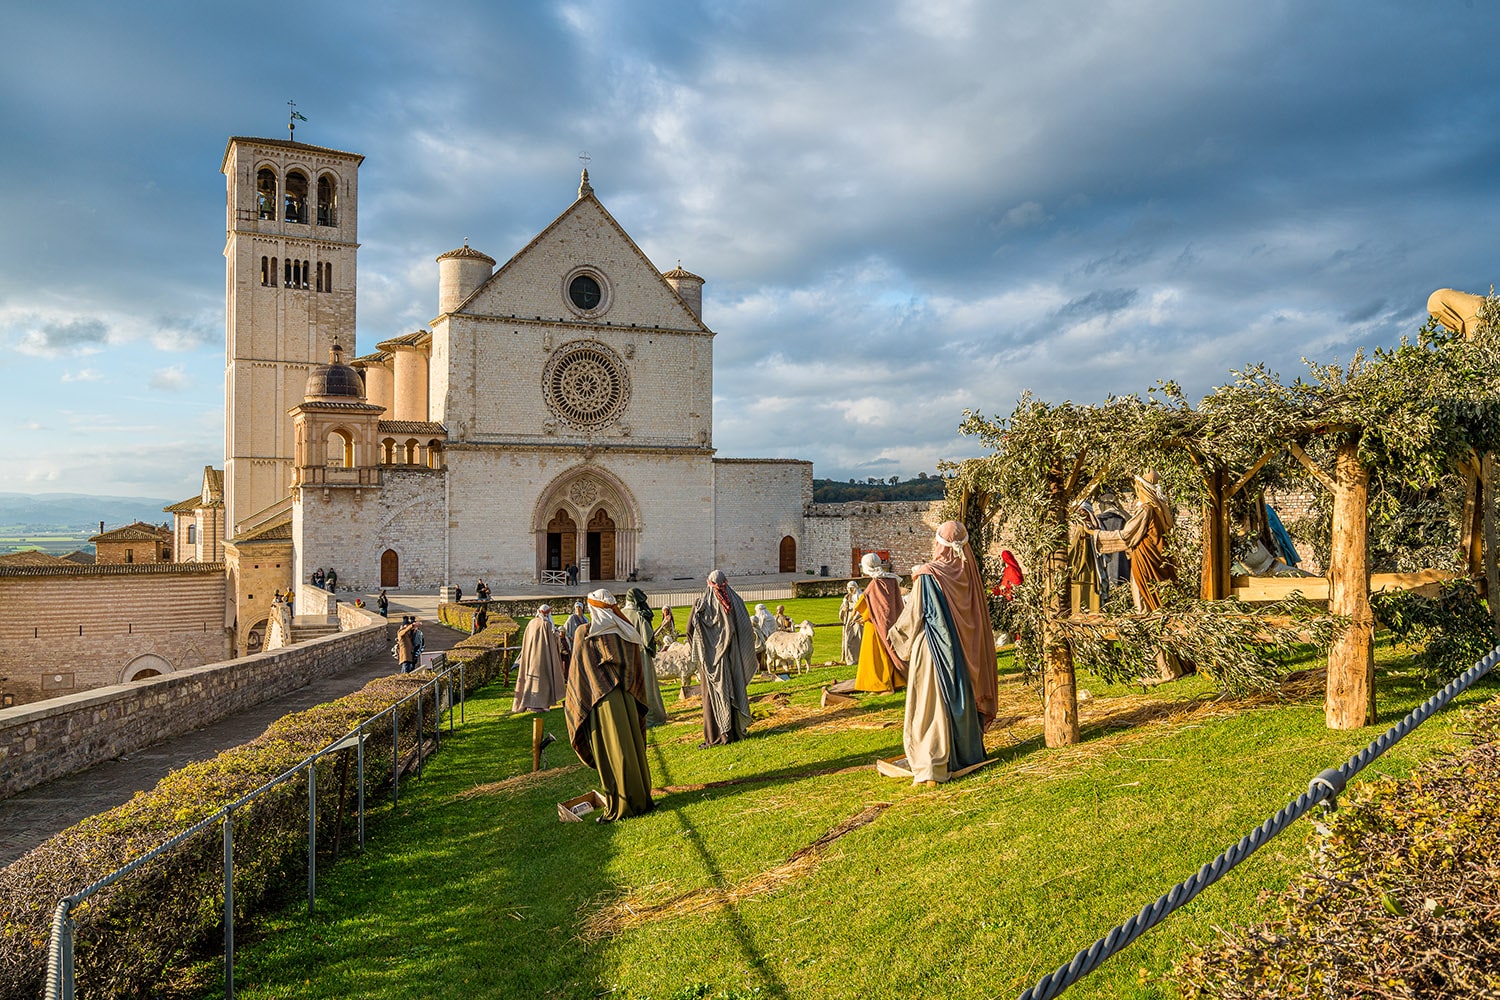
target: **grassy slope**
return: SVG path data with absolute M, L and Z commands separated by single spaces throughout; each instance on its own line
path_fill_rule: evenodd
M 509 716 L 509 693 L 491 688 L 469 703 L 469 719 L 376 829 L 370 849 L 325 871 L 315 918 L 296 905 L 263 923 L 264 938 L 241 944 L 237 992 L 243 997 L 590 997 L 684 998 L 717 994 L 878 998 L 1012 996 L 1179 880 L 1304 789 L 1312 774 L 1343 759 L 1379 732 L 1336 733 L 1324 729 L 1320 694 L 1291 704 L 1233 707 L 1206 700 L 1207 684 L 1196 678 L 1150 695 L 1082 678 L 1098 697 L 1083 706 L 1086 742 L 1060 751 L 1040 747 L 1037 695 L 1022 686 L 1002 656 L 1002 721 L 987 741 L 1000 761 L 963 780 L 926 792 L 863 768 L 850 773 L 809 775 L 900 753 L 902 696 L 866 697 L 854 710 L 817 711 L 818 687 L 851 669 L 826 668 L 787 683 L 757 683 L 751 696 L 789 694 L 790 705 L 759 700 L 753 739 L 709 752 L 695 749 L 702 734 L 696 701 L 673 707 L 673 723 L 650 734 L 653 778 L 658 787 L 760 775 L 773 779 L 663 795 L 654 814 L 611 826 L 558 823 L 554 804 L 594 785 L 563 742 L 548 752 L 552 769 L 529 778 L 529 719 Z M 1258 892 L 1280 886 L 1304 859 L 1310 826 L 1303 822 L 1071 991 L 1069 997 L 1154 996 L 1171 991 L 1159 981 L 1188 940 L 1209 938 L 1214 926 L 1254 918 Z M 634 913 L 694 890 L 745 888 L 835 826 L 880 801 L 892 806 L 769 889 L 699 913 L 657 916 L 598 940 L 582 940 L 582 922 L 622 899 Z M 1449 743 L 1458 716 L 1451 711 L 1429 723 L 1375 765 L 1397 775 Z M 1396 670 L 1381 676 L 1382 726 L 1425 697 Z M 787 602 L 793 620 L 833 621 L 837 601 Z M 819 630 L 816 661 L 834 655 L 838 632 Z M 553 711 L 547 728 L 563 737 L 561 711 Z M 1384 647 L 1381 660 L 1399 669 L 1400 661 Z M 1491 696 L 1493 685 L 1463 700 Z

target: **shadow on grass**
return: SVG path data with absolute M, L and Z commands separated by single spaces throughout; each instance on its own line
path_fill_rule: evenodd
M 723 914 L 735 942 L 748 966 L 761 981 L 760 986 L 768 997 L 785 998 L 789 996 L 785 982 L 780 977 L 766 955 L 756 943 L 741 914 L 737 903 L 728 902 L 717 911 Z M 669 812 L 676 818 L 681 833 L 698 856 L 716 889 L 727 890 L 732 886 L 722 868 L 695 827 L 687 821 L 680 810 L 673 809 L 670 795 L 663 800 L 668 804 L 657 809 Z M 667 784 L 672 784 L 671 772 L 664 757 L 654 745 L 652 749 L 656 757 L 656 766 Z

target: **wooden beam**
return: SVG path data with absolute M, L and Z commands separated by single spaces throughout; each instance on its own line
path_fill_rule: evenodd
M 1236 496 L 1279 450 L 1279 448 L 1263 454 L 1240 479 L 1230 487 L 1225 496 L 1226 501 Z
M 1299 591 L 1310 601 L 1328 600 L 1329 584 L 1326 577 L 1253 577 L 1239 576 L 1233 578 L 1231 596 L 1245 603 L 1266 603 L 1284 599 Z M 1410 573 L 1376 573 L 1370 575 L 1370 593 L 1391 591 L 1419 591 L 1456 578 L 1456 574 L 1441 570 L 1428 569 Z
M 1288 446 L 1293 454 L 1306 469 L 1327 489 L 1332 493 L 1337 493 L 1336 484 L 1332 476 L 1316 464 L 1296 442 L 1289 442 Z

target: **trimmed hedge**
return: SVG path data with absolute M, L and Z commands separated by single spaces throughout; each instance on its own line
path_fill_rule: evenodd
M 52 915 L 58 901 L 102 878 L 294 766 L 418 689 L 432 674 L 425 672 L 377 678 L 353 694 L 277 720 L 259 738 L 175 771 L 124 805 L 81 821 L 0 871 L 0 1000 L 30 1000 L 43 992 Z M 169 969 L 218 952 L 223 933 L 222 827 L 216 824 L 96 895 L 74 910 L 78 995 L 105 997 L 150 995 Z M 236 924 L 248 918 L 269 895 L 305 886 L 307 839 L 307 787 L 305 774 L 277 786 L 234 814 Z M 322 864 L 340 835 L 345 850 L 354 840 L 355 772 L 352 752 L 327 756 L 316 765 L 319 795 L 318 850 Z M 465 687 L 470 692 L 501 676 L 508 666 L 505 642 L 517 629 L 507 618 L 454 646 L 448 660 L 465 663 Z M 390 785 L 392 752 L 389 723 L 372 726 L 365 742 L 366 804 L 376 804 Z M 401 709 L 399 757 L 403 760 L 416 749 L 416 700 Z M 424 696 L 423 735 L 427 739 L 438 722 L 431 700 Z M 338 832 L 340 788 L 344 798 L 342 833 Z
M 1469 717 L 1477 745 L 1454 756 L 1428 763 L 1406 780 L 1379 779 L 1346 796 L 1319 835 L 1316 869 L 1295 882 L 1282 897 L 1284 917 L 1256 927 L 1231 929 L 1215 944 L 1189 957 L 1175 972 L 1185 996 L 1256 1000 L 1266 998 L 1500 996 L 1500 702 L 1492 700 Z

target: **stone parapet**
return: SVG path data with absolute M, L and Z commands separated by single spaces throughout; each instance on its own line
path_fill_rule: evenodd
M 102 688 L 0 711 L 0 798 L 198 728 L 386 652 L 388 645 L 384 620 L 351 608 L 361 621 L 374 620 L 357 628 L 291 647 L 176 672 L 146 680 Z

